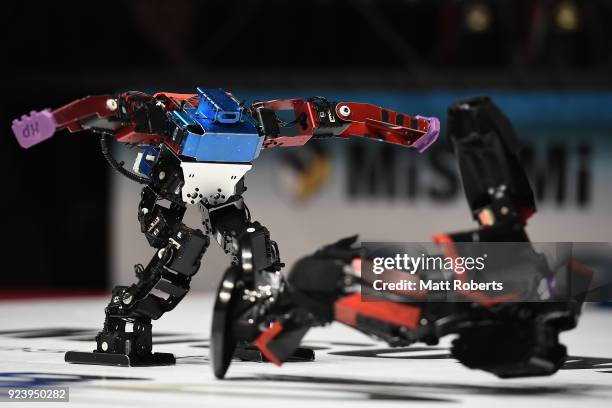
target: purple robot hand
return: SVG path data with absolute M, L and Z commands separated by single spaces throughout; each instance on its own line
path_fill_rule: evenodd
M 24 148 L 28 148 L 45 140 L 53 136 L 57 126 L 56 121 L 50 109 L 46 109 L 39 112 L 35 111 L 31 111 L 29 115 L 22 115 L 20 119 L 13 120 L 11 128 L 16 137 L 19 144 Z
M 427 133 L 423 137 L 413 144 L 413 148 L 414 147 L 421 153 L 433 144 L 437 139 L 439 135 L 440 131 L 440 123 L 438 118 L 432 117 L 416 116 L 416 119 L 425 119 L 429 121 L 429 127 Z

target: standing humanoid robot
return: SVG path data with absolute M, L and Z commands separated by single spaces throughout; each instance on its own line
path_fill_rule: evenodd
M 279 279 L 279 271 L 282 266 L 276 242 L 270 239 L 269 231 L 258 222 L 252 220 L 242 197 L 245 176 L 262 148 L 303 145 L 312 138 L 359 136 L 416 148 L 421 152 L 434 142 L 439 132 L 439 121 L 435 118 L 407 115 L 363 103 L 331 102 L 323 98 L 276 100 L 245 106 L 231 94 L 221 89 L 197 89 L 197 94 L 158 93 L 153 95 L 138 92 L 128 92 L 118 95 L 89 96 L 52 111 L 33 112 L 13 121 L 12 129 L 22 147 L 27 148 L 52 136 L 56 130 L 67 129 L 72 132 L 87 130 L 101 134 L 102 152 L 112 167 L 125 176 L 143 185 L 138 213 L 141 230 L 156 252 L 147 266 L 135 265 L 138 282 L 128 286 L 116 286 L 106 310 L 104 328 L 96 337 L 97 347 L 93 353 L 67 352 L 67 362 L 114 365 L 174 364 L 174 355 L 165 353 L 152 353 L 151 322 L 174 308 L 188 292 L 191 278 L 197 271 L 212 236 L 236 264 L 239 254 L 243 266 L 258 271 L 245 289 L 275 286 Z M 109 147 L 110 138 L 141 147 L 132 171 L 127 170 L 112 157 Z M 184 225 L 182 219 L 188 205 L 195 205 L 202 212 L 204 232 Z M 282 120 L 283 111 L 292 117 L 287 121 Z

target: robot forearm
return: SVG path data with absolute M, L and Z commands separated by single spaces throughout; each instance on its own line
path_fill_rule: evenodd
M 261 133 L 265 135 L 264 148 L 280 146 L 301 146 L 313 138 L 337 137 L 341 138 L 356 137 L 365 137 L 399 145 L 413 147 L 421 152 L 428 148 L 438 137 L 440 129 L 439 119 L 432 117 L 412 116 L 365 103 L 345 102 L 333 102 L 321 97 L 314 97 L 306 100 L 300 99 L 275 100 L 256 103 L 251 106 L 250 111 L 257 120 Z M 295 119 L 285 124 L 276 114 L 281 111 L 292 111 Z M 292 132 L 285 128 L 295 128 Z
M 177 98 L 186 98 L 190 95 L 171 94 L 175 99 L 171 99 L 164 94 L 149 95 L 141 92 L 128 92 L 117 95 L 102 95 L 88 96 L 74 101 L 55 110 L 47 109 L 39 112 L 33 111 L 29 114 L 13 121 L 12 129 L 21 147 L 28 148 L 51 137 L 58 131 L 65 129 L 74 132 L 89 130 L 99 133 L 113 134 L 117 141 L 128 143 L 156 143 L 164 139 L 168 139 L 165 118 L 165 109 L 171 109 L 182 100 Z

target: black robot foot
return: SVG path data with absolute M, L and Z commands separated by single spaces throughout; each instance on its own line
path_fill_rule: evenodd
M 99 352 L 90 352 L 68 351 L 65 355 L 65 361 L 69 363 L 80 364 L 116 366 L 128 367 L 149 366 L 174 365 L 176 362 L 174 355 L 170 353 L 153 353 L 143 356 L 132 356 L 124 354 Z
M 236 349 L 233 357 L 243 361 L 264 362 L 269 362 L 261 352 L 259 349 L 254 346 L 242 344 L 239 344 Z M 286 362 L 300 362 L 315 361 L 315 351 L 309 348 L 299 347 Z
M 515 324 L 509 324 L 505 326 L 491 327 L 483 327 L 462 332 L 458 338 L 454 340 L 451 350 L 453 356 L 468 367 L 488 371 L 502 378 L 537 376 L 544 376 L 553 374 L 564 364 L 567 354 L 565 346 L 558 342 L 558 329 L 544 324 L 526 326 Z

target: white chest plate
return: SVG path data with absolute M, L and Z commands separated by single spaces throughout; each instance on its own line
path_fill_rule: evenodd
M 226 202 L 229 197 L 235 194 L 235 189 L 236 185 L 245 174 L 248 171 L 252 168 L 252 164 L 234 164 L 210 162 L 183 162 L 181 165 L 184 177 L 184 185 L 182 188 L 182 198 L 188 204 L 196 204 L 201 200 L 214 205 Z

